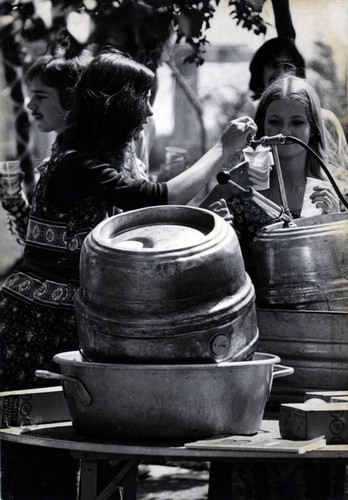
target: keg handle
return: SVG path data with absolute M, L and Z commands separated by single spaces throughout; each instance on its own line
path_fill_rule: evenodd
M 274 365 L 273 374 L 273 378 L 283 377 L 286 376 L 290 375 L 294 373 L 294 368 L 278 364 L 276 364 Z
M 270 397 L 272 386 L 273 379 L 290 375 L 294 373 L 294 368 L 278 364 L 273 365 L 272 379 L 269 388 L 268 396 L 267 399 Z
M 265 212 L 269 216 L 273 218 L 281 218 L 284 222 L 289 224 L 292 223 L 292 219 L 291 212 L 287 213 L 284 207 L 277 204 L 270 200 L 250 186 L 244 187 L 235 182 L 231 178 L 231 172 L 222 171 L 217 174 L 217 180 L 219 184 L 228 184 L 232 190 L 239 192 L 242 199 L 249 200 L 253 200 L 255 204 Z M 206 199 L 200 206 L 204 206 L 207 204 Z
M 77 393 L 79 397 L 85 406 L 91 405 L 92 399 L 89 393 L 81 381 L 77 378 L 52 372 L 44 370 L 36 370 L 35 375 L 40 378 L 49 379 L 59 380 L 65 382 L 73 383 L 75 387 Z M 64 384 L 63 387 L 64 389 Z

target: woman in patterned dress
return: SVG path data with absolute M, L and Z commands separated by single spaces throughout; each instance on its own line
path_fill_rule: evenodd
M 64 130 L 58 135 L 53 155 L 42 167 L 32 204 L 26 215 L 28 220 L 23 265 L 8 277 L 0 293 L 1 390 L 16 390 L 43 386 L 45 382 L 35 377 L 35 369 L 54 369 L 52 358 L 56 353 L 78 348 L 73 301 L 79 282 L 79 259 L 81 246 L 85 237 L 97 224 L 114 211 L 125 211 L 147 206 L 169 204 L 185 204 L 202 189 L 208 179 L 216 174 L 230 155 L 245 146 L 248 135 L 256 132 L 256 126 L 251 118 L 245 117 L 230 122 L 219 141 L 195 165 L 167 183 L 152 183 L 136 177 L 131 142 L 138 137 L 148 116 L 152 115 L 149 98 L 154 76 L 150 70 L 115 50 L 110 49 L 99 54 L 83 72 L 74 90 L 72 108 L 67 117 Z M 74 498 L 73 481 L 69 481 L 71 489 L 62 493 L 60 486 L 69 482 L 60 480 L 62 472 L 54 471 L 53 465 L 40 449 L 35 463 L 30 457 L 20 461 L 19 452 L 5 458 L 3 479 L 4 500 L 12 498 L 34 499 L 49 498 Z M 31 480 L 35 469 L 38 473 L 35 489 Z M 23 475 L 19 482 L 14 471 L 20 470 Z M 46 484 L 42 484 L 43 479 L 48 477 L 49 471 L 53 472 Z

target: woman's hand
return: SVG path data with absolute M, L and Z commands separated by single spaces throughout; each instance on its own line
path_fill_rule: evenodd
M 257 127 L 253 119 L 247 116 L 244 116 L 231 121 L 229 123 L 223 132 L 221 137 L 221 141 L 223 148 L 223 155 L 227 158 L 233 154 L 237 151 L 242 149 L 247 143 L 247 140 L 250 135 L 252 136 L 256 135 Z
M 207 208 L 223 218 L 226 221 L 232 225 L 233 221 L 233 217 L 229 211 L 227 205 L 226 200 L 222 198 L 217 201 L 209 205 Z
M 329 187 L 322 187 L 319 185 L 313 188 L 313 192 L 310 197 L 314 205 L 315 203 L 317 208 L 322 208 L 323 214 L 331 213 L 340 212 L 340 208 L 339 201 L 333 190 Z

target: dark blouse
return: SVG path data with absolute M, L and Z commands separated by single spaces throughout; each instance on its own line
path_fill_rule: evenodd
M 84 238 L 96 225 L 112 213 L 114 208 L 124 211 L 155 205 L 167 204 L 167 185 L 163 183 L 153 183 L 140 179 L 134 179 L 117 171 L 108 164 L 82 153 L 72 151 L 46 163 L 43 167 L 36 189 L 29 217 L 22 270 L 30 271 L 39 276 L 60 281 L 78 280 L 79 268 L 79 255 Z
M 152 205 L 167 204 L 167 185 L 150 183 L 143 180 L 136 180 L 118 172 L 106 164 L 79 152 L 69 152 L 43 165 L 30 212 L 25 212 L 27 227 L 23 265 L 8 277 L 0 293 L 0 390 L 5 391 L 37 387 L 53 383 L 35 377 L 35 369 L 57 370 L 52 358 L 56 353 L 75 350 L 79 347 L 74 312 L 74 299 L 79 283 L 79 262 L 81 246 L 88 233 L 117 207 L 124 211 Z
M 71 152 L 62 158 L 54 169 L 47 192 L 50 202 L 58 211 L 67 212 L 84 199 L 91 196 L 97 200 L 106 202 L 126 211 L 148 206 L 163 204 L 167 204 L 167 185 L 163 183 L 152 183 L 143 179 L 134 179 L 127 175 L 118 172 L 107 163 L 103 163 L 85 154 L 75 152 Z

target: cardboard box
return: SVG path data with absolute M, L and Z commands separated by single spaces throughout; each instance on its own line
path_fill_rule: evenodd
M 1 428 L 7 427 L 38 424 L 54 422 L 67 421 L 71 419 L 66 400 L 61 386 L 54 387 L 4 392 L 0 392 L 0 408 Z
M 327 444 L 348 444 L 348 403 L 328 403 L 319 399 L 312 399 L 300 404 L 282 404 L 280 409 L 279 418 L 279 423 L 280 433 L 283 438 L 307 440 L 312 439 L 321 435 L 325 436 Z
M 331 402 L 331 398 L 344 396 L 348 397 L 348 390 L 345 390 L 341 391 L 326 391 L 306 392 L 305 395 L 305 401 L 312 398 L 318 398 L 322 399 L 327 402 Z

